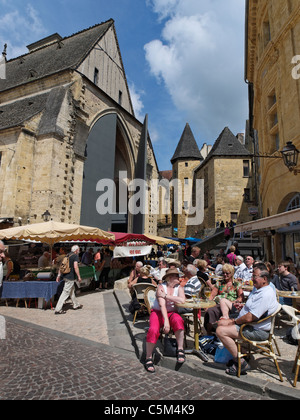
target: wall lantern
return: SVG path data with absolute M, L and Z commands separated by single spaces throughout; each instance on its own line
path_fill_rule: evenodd
M 296 169 L 298 161 L 299 153 L 299 151 L 292 142 L 287 142 L 286 146 L 285 146 L 281 152 L 284 163 L 287 168 L 288 168 L 290 172 L 294 172 L 295 176 L 296 175 L 300 172 L 300 170 Z
M 47 209 L 43 215 L 42 213 L 42 217 L 44 221 L 45 222 L 51 221 L 50 220 L 51 215 L 50 213 Z

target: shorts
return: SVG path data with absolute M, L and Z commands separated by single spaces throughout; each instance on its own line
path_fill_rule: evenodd
M 254 327 L 250 325 L 248 326 L 247 326 L 243 329 L 243 333 L 244 337 L 252 341 L 263 341 L 268 340 L 270 332 L 262 330 L 254 329 Z M 240 325 L 236 325 L 237 330 L 239 333 L 240 329 Z

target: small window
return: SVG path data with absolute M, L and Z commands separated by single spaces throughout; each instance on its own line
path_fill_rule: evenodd
M 185 162 L 185 167 L 188 167 L 188 162 Z
M 245 188 L 244 191 L 244 201 L 248 203 L 250 202 L 250 190 L 249 188 Z
M 189 179 L 188 178 L 184 178 L 184 185 L 189 185 Z
M 236 212 L 231 212 L 230 215 L 231 220 L 233 221 L 237 221 L 238 217 L 238 213 Z
M 250 175 L 250 164 L 249 160 L 244 160 L 243 163 L 243 177 L 247 177 L 247 179 Z
M 118 101 L 119 105 L 122 105 L 122 91 L 119 91 L 119 97 Z
M 96 68 L 95 67 L 94 74 L 94 84 L 97 85 L 98 85 L 99 77 L 99 70 Z

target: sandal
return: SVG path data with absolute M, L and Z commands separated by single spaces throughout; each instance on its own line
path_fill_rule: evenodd
M 186 359 L 185 352 L 183 349 L 178 349 L 177 352 L 177 363 L 182 364 L 184 363 Z
M 147 358 L 144 365 L 147 372 L 151 373 L 155 373 L 155 369 L 154 365 L 153 360 L 152 358 L 148 358 L 148 360 Z M 153 370 L 150 370 L 151 369 Z
M 225 370 L 226 374 L 233 376 L 237 376 L 238 372 L 238 366 L 237 362 L 235 362 L 227 369 Z M 250 370 L 250 367 L 246 361 L 244 359 L 244 361 L 241 366 L 241 375 L 246 375 L 248 370 Z
M 66 314 L 66 311 L 62 310 L 61 310 L 57 312 L 55 312 L 55 315 Z

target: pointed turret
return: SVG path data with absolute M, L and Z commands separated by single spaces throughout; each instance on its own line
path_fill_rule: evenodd
M 203 160 L 199 149 L 191 129 L 188 123 L 187 123 L 184 130 L 175 152 L 174 156 L 172 157 L 171 162 L 173 165 L 177 160 L 184 159 Z

